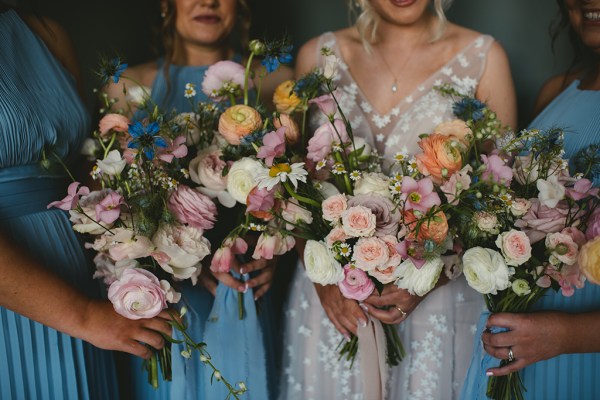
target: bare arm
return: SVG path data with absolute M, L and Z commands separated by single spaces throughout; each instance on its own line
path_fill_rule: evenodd
M 155 318 L 135 321 L 127 319 L 117 314 L 109 301 L 93 300 L 85 296 L 31 258 L 0 231 L 0 253 L 2 257 L 0 264 L 0 305 L 38 322 L 75 337 L 85 340 L 100 348 L 127 352 L 145 358 L 150 356 L 152 352 L 138 342 L 146 343 L 156 348 L 163 348 L 164 340 L 158 332 L 171 336 L 171 329 L 165 320 L 169 318 L 166 312 Z
M 297 56 L 296 63 L 294 71 L 294 76 L 296 80 L 301 77 L 305 74 L 313 70 L 317 65 L 317 54 L 318 38 L 313 38 L 301 47 L 299 51 Z

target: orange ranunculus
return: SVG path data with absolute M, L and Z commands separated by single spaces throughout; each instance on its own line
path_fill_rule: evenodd
M 408 228 L 409 232 L 406 236 L 407 240 L 422 242 L 426 240 L 431 240 L 437 244 L 442 243 L 446 238 L 448 231 L 448 224 L 446 214 L 440 211 L 428 218 L 417 219 L 412 209 L 404 212 L 404 223 Z
M 416 155 L 417 163 L 417 167 L 422 174 L 430 176 L 435 183 L 439 184 L 446 179 L 462 168 L 462 156 L 460 150 L 460 146 L 458 146 L 456 140 L 452 137 L 434 133 L 420 140 L 419 145 L 423 152 Z
M 259 129 L 262 125 L 262 120 L 260 115 L 254 108 L 244 105 L 235 105 L 224 111 L 219 120 L 218 130 L 228 143 L 239 146 L 241 138 Z
M 595 284 L 600 284 L 600 236 L 583 245 L 579 253 L 578 262 L 581 273 L 591 282 Z
M 293 113 L 301 102 L 300 97 L 299 99 L 293 91 L 293 89 L 295 82 L 292 80 L 286 80 L 277 86 L 273 96 L 273 102 L 278 112 L 286 114 L 290 114 Z
M 472 135 L 472 131 L 463 120 L 455 119 L 455 120 L 444 122 L 438 125 L 434 128 L 433 132 L 447 136 L 452 136 L 459 140 L 463 145 L 468 145 L 469 141 L 466 135 Z
M 290 115 L 281 113 L 278 117 L 273 118 L 273 123 L 276 129 L 281 127 L 285 127 L 285 136 L 287 140 L 290 144 L 295 144 L 298 140 L 300 135 L 300 131 L 298 125 Z

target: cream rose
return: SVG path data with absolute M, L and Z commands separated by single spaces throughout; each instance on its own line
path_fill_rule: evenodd
M 484 232 L 492 234 L 499 234 L 498 224 L 498 220 L 496 215 L 488 212 L 482 211 L 478 211 L 480 212 L 476 212 L 474 216 L 478 229 Z
M 323 285 L 333 284 L 337 284 L 343 280 L 345 276 L 342 267 L 339 262 L 336 261 L 333 255 L 322 242 L 308 240 L 304 250 L 304 262 L 306 269 L 306 273 L 308 277 L 312 282 Z
M 511 202 L 510 207 L 510 212 L 511 212 L 513 216 L 518 217 L 525 215 L 531 206 L 531 202 L 529 200 L 522 198 L 516 198 Z
M 370 271 L 377 268 L 387 267 L 390 257 L 388 245 L 386 242 L 376 237 L 370 237 L 366 238 L 360 238 L 354 246 L 353 255 L 353 260 L 357 267 L 365 271 Z
M 421 268 L 417 268 L 410 259 L 405 260 L 396 270 L 398 277 L 395 283 L 399 288 L 408 290 L 412 295 L 423 296 L 434 288 L 441 274 L 444 265 L 442 260 L 439 258 L 435 258 L 427 261 Z
M 251 158 L 246 157 L 234 162 L 227 175 L 227 190 L 234 199 L 242 204 L 246 204 L 246 200 L 250 192 L 256 185 L 256 173 L 261 170 L 262 166 L 260 162 Z
M 472 135 L 472 131 L 466 124 L 463 120 L 455 119 L 455 120 L 444 122 L 438 125 L 434 128 L 434 132 L 447 136 L 452 136 L 459 140 L 464 144 L 468 144 L 469 140 L 468 141 L 467 135 Z
M 197 190 L 211 198 L 217 198 L 221 204 L 231 209 L 236 203 L 235 199 L 227 191 L 227 177 L 222 175 L 227 163 L 220 158 L 221 153 L 217 146 L 211 146 L 202 151 L 193 159 L 189 162 L 189 173 L 192 181 L 202 186 L 198 187 Z
M 376 217 L 369 208 L 362 206 L 353 206 L 342 212 L 341 216 L 342 226 L 346 234 L 351 237 L 363 237 L 372 235 L 376 229 Z
M 389 179 L 382 174 L 376 173 L 366 173 L 361 176 L 361 178 L 356 182 L 354 190 L 354 195 L 363 194 L 369 194 L 374 192 L 391 199 L 391 194 L 389 190 Z
M 497 290 L 504 290 L 510 286 L 510 271 L 501 254 L 495 250 L 479 247 L 474 247 L 465 252 L 462 259 L 463 265 L 463 273 L 469 285 L 478 292 L 484 294 L 497 294 Z
M 506 265 L 517 266 L 522 265 L 531 258 L 531 245 L 528 236 L 522 231 L 511 229 L 510 231 L 501 233 L 497 238 L 495 243 L 501 251 L 506 261 Z
M 346 210 L 348 206 L 346 196 L 343 194 L 337 194 L 330 197 L 323 201 L 321 205 L 323 215 L 323 219 L 330 222 L 335 222 L 341 217 L 342 213 Z

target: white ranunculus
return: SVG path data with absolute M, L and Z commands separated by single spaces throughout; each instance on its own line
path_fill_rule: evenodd
M 408 290 L 412 295 L 423 296 L 434 288 L 441 274 L 441 272 L 444 266 L 443 261 L 439 258 L 435 258 L 427 261 L 419 270 L 410 259 L 408 259 L 401 263 L 399 267 L 396 268 L 396 273 L 398 277 L 395 283 L 399 288 Z
M 343 280 L 345 276 L 341 265 L 328 250 L 324 243 L 312 240 L 308 240 L 306 244 L 304 252 L 304 262 L 307 275 L 312 282 L 323 285 L 336 284 Z
M 80 154 L 86 157 L 87 160 L 92 161 L 96 159 L 96 154 L 100 149 L 100 147 L 97 140 L 92 138 L 86 138 L 83 144 L 81 149 Z
M 336 76 L 338 71 L 339 59 L 335 54 L 331 53 L 332 54 L 325 55 L 324 60 L 323 72 L 323 76 L 327 79 L 332 79 Z
M 197 277 L 201 271 L 201 265 L 200 261 L 205 257 L 210 254 L 210 242 L 203 236 L 201 231 L 191 226 L 181 225 L 167 225 L 165 224 L 160 226 L 153 238 L 153 242 L 157 247 L 156 251 L 165 253 L 170 259 L 166 262 L 159 263 L 163 269 L 174 276 L 174 278 L 182 280 L 190 278 L 195 285 Z
M 360 155 L 360 159 L 365 159 L 370 155 L 372 151 L 372 147 L 371 146 L 364 138 L 360 137 L 355 137 L 354 140 L 354 149 L 355 147 L 358 152 L 362 147 L 362 151 Z
M 481 294 L 497 294 L 497 290 L 504 290 L 510 286 L 510 271 L 504 260 L 504 257 L 498 252 L 491 249 L 479 247 L 475 247 L 466 251 L 463 256 L 463 272 L 469 285 Z
M 355 184 L 354 193 L 355 195 L 362 194 L 378 193 L 387 198 L 391 198 L 391 194 L 389 190 L 389 182 L 388 178 L 384 175 L 379 173 L 364 173 L 361 177 Z
M 243 204 L 246 204 L 247 197 L 250 192 L 256 185 L 256 175 L 263 167 L 259 161 L 246 157 L 234 162 L 227 175 L 227 190 L 235 200 Z
M 123 170 L 126 165 L 126 161 L 122 158 L 121 153 L 117 150 L 111 150 L 108 154 L 103 160 L 98 160 L 97 163 L 98 166 L 102 172 L 108 175 L 113 176 L 119 175 Z
M 565 186 L 558 181 L 558 176 L 552 174 L 547 180 L 541 179 L 537 181 L 536 185 L 539 191 L 538 197 L 541 203 L 546 206 L 550 208 L 555 208 L 560 200 L 564 199 L 565 195 Z
M 528 294 L 531 293 L 531 289 L 528 282 L 524 279 L 516 279 L 512 284 L 512 288 L 513 292 L 519 296 L 523 296 Z

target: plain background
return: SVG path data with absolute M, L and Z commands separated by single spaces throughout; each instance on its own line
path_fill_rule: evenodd
M 555 0 L 455 0 L 447 15 L 451 21 L 493 36 L 503 45 L 509 56 L 518 97 L 519 115 L 519 127 L 523 128 L 533 118 L 532 111 L 536 96 L 544 81 L 566 69 L 570 63 L 571 55 L 565 34 L 559 41 L 554 55 L 552 50 L 549 29 L 550 24 L 556 16 L 557 8 Z M 120 55 L 131 65 L 154 59 L 159 53 L 159 45 L 154 32 L 160 21 L 157 0 L 106 0 L 100 1 L 78 0 L 39 1 L 37 6 L 41 14 L 48 15 L 63 25 L 72 36 L 84 75 L 88 106 L 93 113 L 95 105 L 92 89 L 98 84 L 94 73 L 98 66 L 100 56 Z M 291 37 L 295 51 L 307 40 L 325 31 L 334 30 L 348 26 L 349 18 L 346 0 L 249 0 L 253 11 L 253 31 L 255 37 L 274 37 L 286 33 Z

